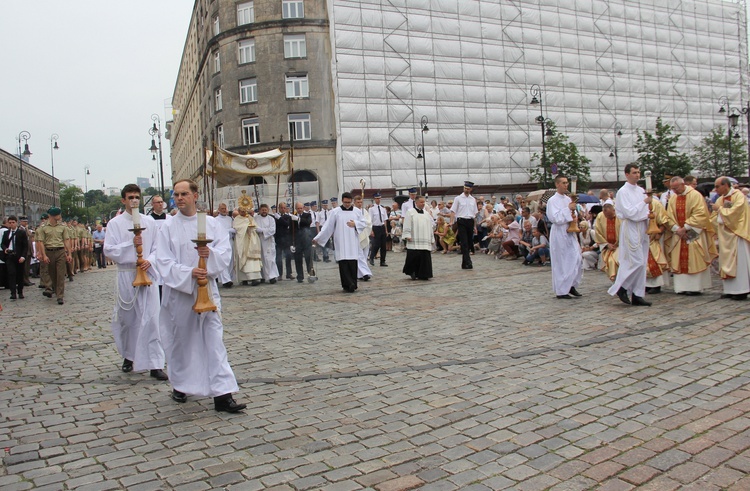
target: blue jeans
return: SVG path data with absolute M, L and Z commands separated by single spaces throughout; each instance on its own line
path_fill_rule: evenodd
M 536 250 L 532 253 L 527 255 L 526 257 L 526 261 L 528 262 L 532 262 L 536 259 L 540 259 L 540 261 L 542 257 L 549 258 L 549 249 L 545 247 L 543 247 Z

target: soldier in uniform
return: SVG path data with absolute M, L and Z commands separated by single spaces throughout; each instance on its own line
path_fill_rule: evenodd
M 71 232 L 61 219 L 61 208 L 53 207 L 48 210 L 49 222 L 37 230 L 36 239 L 38 260 L 43 264 L 48 264 L 49 283 L 47 283 L 43 295 L 51 299 L 53 292 L 57 297 L 57 304 L 64 305 L 64 293 L 66 265 L 72 262 L 71 248 L 72 244 Z
M 78 243 L 77 234 L 75 229 L 76 219 L 63 223 L 66 227 L 68 231 L 68 237 L 70 241 L 69 251 L 71 254 L 71 260 L 66 263 L 66 271 L 68 279 L 72 282 L 77 270 L 77 255 Z
M 50 283 L 48 269 L 48 265 L 43 262 L 39 261 L 39 269 L 40 283 L 37 287 L 41 289 L 46 289 Z M 48 214 L 44 212 L 41 216 L 41 221 L 39 226 L 37 230 L 47 224 L 48 220 Z M 38 247 L 35 243 L 35 257 L 38 257 Z M 36 236 L 34 240 L 36 243 Z

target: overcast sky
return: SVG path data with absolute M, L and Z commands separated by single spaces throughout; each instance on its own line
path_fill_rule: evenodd
M 75 179 L 74 183 L 84 187 L 85 166 L 89 165 L 88 190 L 113 186 L 121 187 L 139 177 L 150 177 L 159 167 L 148 150 L 151 140 L 148 130 L 152 124 L 151 115 L 158 114 L 162 121 L 162 134 L 170 112 L 164 106 L 170 104 L 194 0 L 128 0 L 120 2 L 102 0 L 0 0 L 0 147 L 13 154 L 17 153 L 18 135 L 23 129 L 30 132 L 31 164 L 47 172 L 51 173 L 50 138 L 53 133 L 60 135 L 54 157 L 54 174 L 59 180 Z M 170 184 L 169 142 L 162 137 L 165 183 Z

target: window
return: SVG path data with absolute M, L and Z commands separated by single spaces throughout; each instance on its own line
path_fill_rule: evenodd
M 237 5 L 237 25 L 249 24 L 254 22 L 254 1 L 244 2 Z
M 302 58 L 306 57 L 306 43 L 304 34 L 297 34 L 293 35 L 284 35 L 284 58 Z
M 220 54 L 217 50 L 214 54 L 214 73 L 219 73 L 221 70 Z
M 286 98 L 305 98 L 309 97 L 308 76 L 306 75 L 286 75 Z
M 242 133 L 243 141 L 244 145 L 252 145 L 260 143 L 259 128 L 259 118 L 250 118 L 242 120 Z
M 225 147 L 224 138 L 224 134 L 223 125 L 218 125 L 217 128 L 217 141 L 220 148 L 224 148 Z
M 213 35 L 215 36 L 219 34 L 220 32 L 219 18 L 218 13 L 213 19 Z
M 289 130 L 293 132 L 293 137 L 295 141 L 302 140 L 311 140 L 311 130 L 310 113 L 306 114 L 292 114 L 288 115 L 288 122 L 290 127 L 294 126 Z
M 240 80 L 239 84 L 240 94 L 240 103 L 244 103 L 257 102 L 257 81 L 256 77 L 251 79 Z
M 221 88 L 217 88 L 216 90 L 215 88 L 214 98 L 215 112 L 217 112 L 221 111 L 223 106 L 222 101 L 222 95 Z
M 282 18 L 286 19 L 295 18 L 304 18 L 303 0 L 283 0 L 282 7 Z
M 241 64 L 255 62 L 255 43 L 254 39 L 247 39 L 239 41 L 238 46 L 238 63 Z

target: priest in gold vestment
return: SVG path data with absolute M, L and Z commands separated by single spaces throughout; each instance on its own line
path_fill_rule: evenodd
M 714 242 L 708 231 L 712 229 L 707 206 L 701 193 L 686 185 L 681 177 L 673 177 L 669 183 L 673 194 L 669 199 L 667 210 L 667 225 L 672 234 L 665 244 L 665 249 L 669 266 L 673 273 L 674 289 L 677 294 L 698 295 L 705 289 L 711 287 L 710 264 L 717 255 Z
M 621 225 L 620 221 L 616 216 L 616 211 L 612 204 L 608 203 L 603 206 L 602 212 L 597 215 L 595 222 L 595 240 L 598 245 L 600 250 L 599 269 L 605 272 L 611 281 L 615 279 L 619 265 L 619 255 L 618 251 L 619 243 L 619 232 Z
M 239 213 L 234 219 L 232 227 L 236 230 L 235 243 L 235 259 L 234 263 L 236 270 L 236 279 L 245 285 L 249 282 L 255 287 L 259 284 L 262 277 L 261 273 L 262 261 L 262 249 L 260 239 L 258 236 L 256 226 L 254 219 L 248 212 L 248 208 L 244 206 L 240 202 Z
M 649 248 L 646 285 L 646 293 L 651 294 L 656 294 L 661 292 L 661 287 L 665 285 L 668 269 L 668 262 L 664 250 L 664 239 L 668 237 L 664 235 L 667 225 L 667 217 L 666 210 L 660 200 L 653 199 L 652 202 L 652 210 L 656 224 L 660 228 L 660 233 L 649 234 Z
M 721 177 L 716 180 L 715 185 L 719 197 L 713 207 L 713 219 L 716 227 L 719 245 L 719 252 L 720 274 L 723 284 L 724 298 L 735 300 L 746 300 L 750 291 L 750 210 L 746 197 L 741 191 L 732 188 L 730 180 L 726 177 Z

